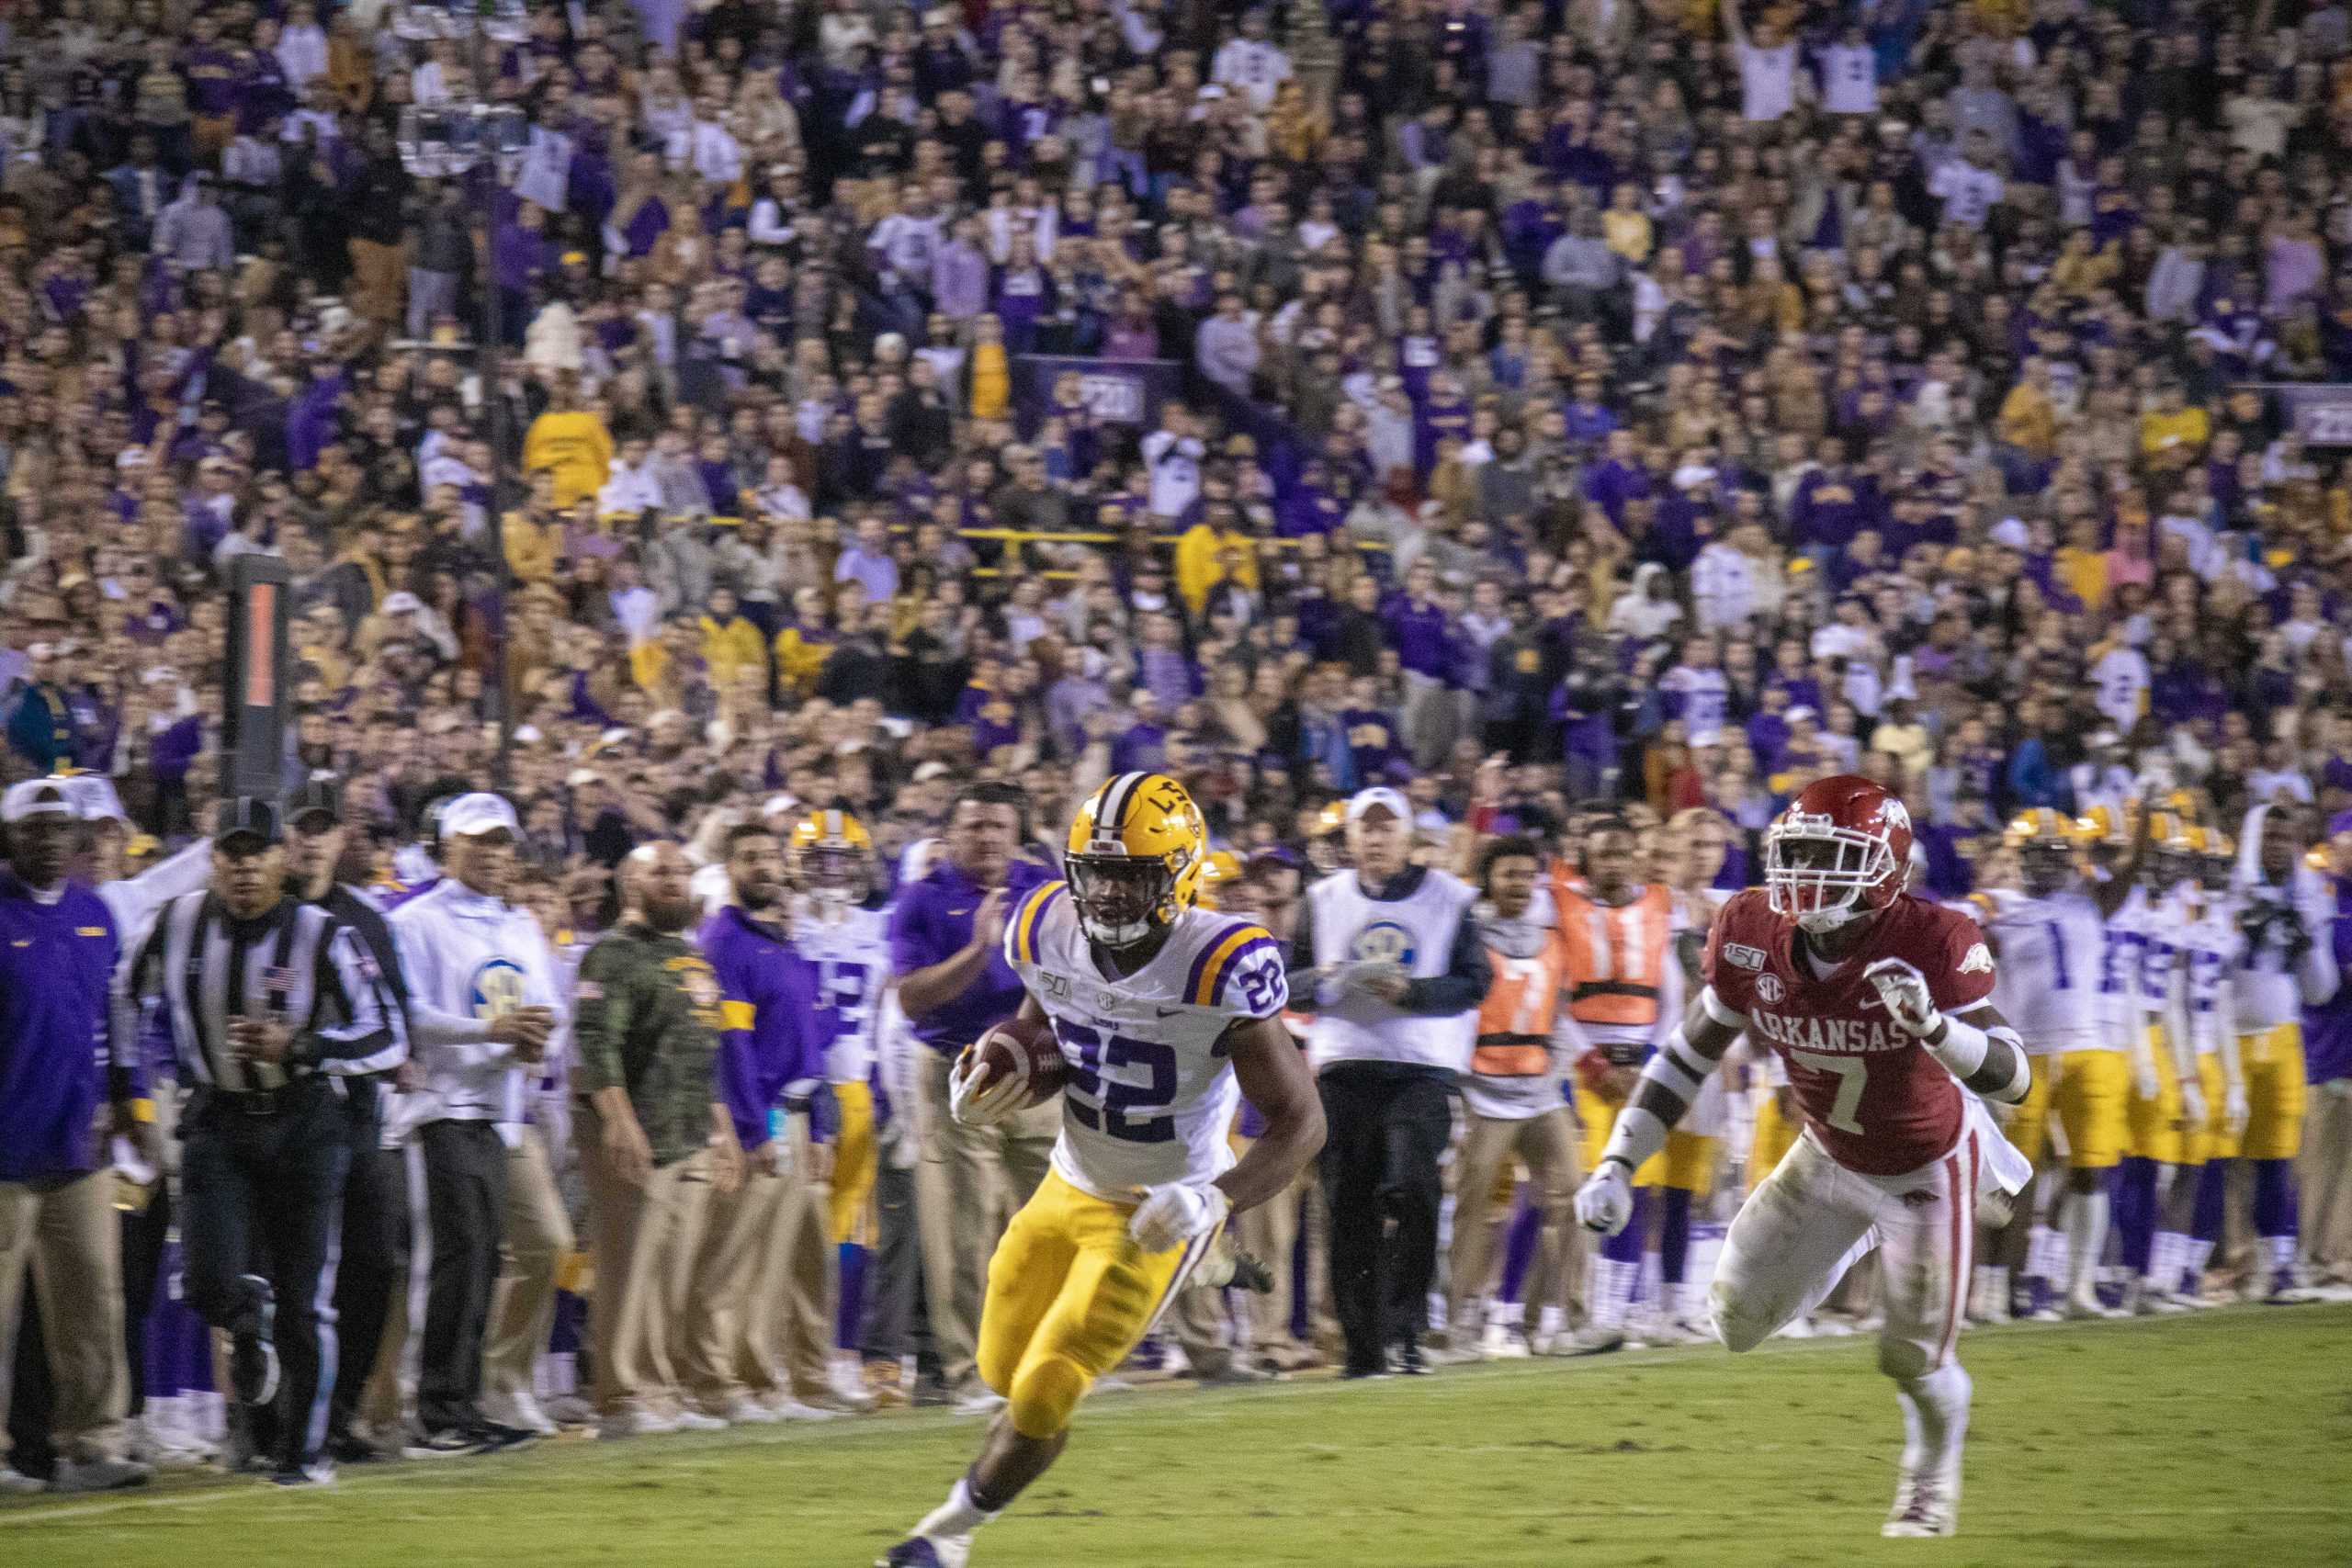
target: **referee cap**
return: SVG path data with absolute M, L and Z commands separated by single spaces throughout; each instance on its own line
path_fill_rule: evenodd
M 341 822 L 342 815 L 339 792 L 332 777 L 313 776 L 303 783 L 287 804 L 287 817 L 289 821 L 298 823 L 306 817 L 323 814 L 332 824 Z
M 79 814 L 64 789 L 56 780 L 35 779 L 24 781 L 10 786 L 0 799 L 0 820 L 14 824 L 42 817 L 59 817 L 74 820 Z
M 519 837 L 519 822 L 512 806 L 501 795 L 487 792 L 477 792 L 458 796 L 447 805 L 438 822 L 441 838 L 475 836 L 500 829 Z
M 218 809 L 212 840 L 216 847 L 226 847 L 231 840 L 243 838 L 254 839 L 263 848 L 278 842 L 281 837 L 281 823 L 277 811 L 268 801 L 251 797 L 224 800 Z

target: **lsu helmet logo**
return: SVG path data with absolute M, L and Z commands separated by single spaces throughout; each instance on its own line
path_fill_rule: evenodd
M 524 1007 L 525 975 L 520 966 L 509 958 L 497 957 L 487 961 L 475 972 L 470 987 L 470 999 L 475 1018 L 486 1020 Z
M 1417 946 L 1410 931 L 1392 920 L 1377 920 L 1360 931 L 1350 943 L 1349 955 L 1352 961 L 1390 964 L 1409 967 L 1417 958 Z

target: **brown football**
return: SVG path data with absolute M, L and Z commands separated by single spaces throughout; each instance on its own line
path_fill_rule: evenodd
M 1034 1108 L 1059 1095 L 1068 1077 L 1068 1068 L 1049 1023 L 1029 1021 L 1017 1016 L 991 1028 L 971 1047 L 983 1079 L 973 1087 L 982 1089 L 1004 1074 L 1028 1085 L 1022 1103 Z

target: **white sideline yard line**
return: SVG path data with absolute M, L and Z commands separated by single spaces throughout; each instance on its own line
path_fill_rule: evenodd
M 1089 1402 L 1089 1426 L 1102 1426 L 1143 1416 L 1171 1424 L 1204 1424 L 1226 1419 L 1235 1405 L 1264 1399 L 1290 1399 L 1319 1391 L 1339 1398 L 1374 1400 L 1402 1394 L 1414 1403 L 1475 1394 L 1499 1382 L 1566 1376 L 1609 1366 L 1664 1367 L 1695 1360 L 1716 1347 L 1701 1345 L 1616 1352 L 1580 1358 L 1533 1358 L 1458 1366 L 1429 1377 L 1351 1384 L 1326 1375 L 1209 1390 L 1193 1390 L 1182 1379 L 1146 1384 Z M 974 1419 L 946 1409 L 896 1411 L 826 1423 L 795 1423 L 780 1428 L 730 1430 L 675 1449 L 654 1438 L 608 1446 L 594 1439 L 550 1439 L 529 1452 L 563 1451 L 572 1459 L 608 1460 L 676 1473 L 709 1469 L 735 1451 L 887 1436 Z M 119 1495 L 71 1504 L 0 1506 L 0 1530 L 144 1511 L 254 1499 L 277 1490 L 257 1478 L 242 1483 L 223 1475 L 213 1484 L 159 1495 Z M 465 1461 L 419 1461 L 343 1472 L 330 1493 L 370 1489 L 450 1475 L 475 1478 L 490 1473 Z M 2185 1321 L 2168 1317 L 2107 1321 L 2097 1325 L 2015 1323 L 1970 1330 L 1974 1335 L 2038 1336 L 2090 1328 L 2110 1333 Z M 1778 1357 L 1857 1349 L 1872 1342 L 1872 1333 L 1769 1342 L 1747 1354 Z M 2271 1511 L 2319 1517 L 2352 1516 L 2349 1503 Z M 2197 1314 L 2282 1314 L 2253 1303 L 2234 1303 Z M 292 1503 L 322 1498 L 319 1490 L 297 1489 L 279 1495 Z M 1181 1391 L 1192 1395 L 1180 1410 L 1151 1395 Z M 2229 1510 L 2159 1509 L 2152 1511 L 2188 1517 Z M 1490 1451 L 1476 1445 L 1459 1452 Z

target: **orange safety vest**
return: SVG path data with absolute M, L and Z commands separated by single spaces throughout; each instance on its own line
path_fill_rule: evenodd
M 1472 1072 L 1484 1077 L 1539 1077 L 1549 1069 L 1548 1042 L 1556 1015 L 1566 954 L 1556 930 L 1533 955 L 1517 959 L 1487 949 L 1495 978 L 1478 1012 L 1478 1033 L 1472 1059 Z
M 1628 904 L 1612 908 L 1595 901 L 1581 883 L 1560 877 L 1553 884 L 1558 927 L 1567 954 L 1565 983 L 1570 1016 L 1583 1023 L 1628 1028 L 1655 1026 L 1660 1014 L 1666 964 L 1671 961 L 1671 893 L 1664 886 L 1649 886 Z

